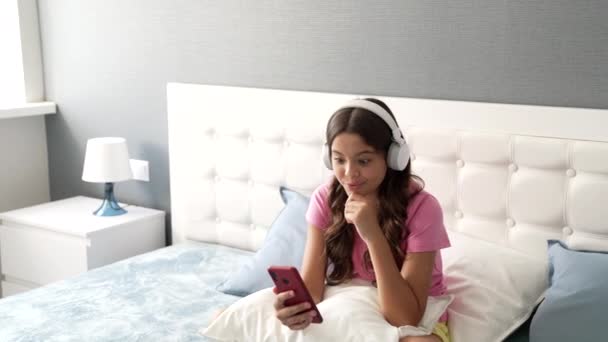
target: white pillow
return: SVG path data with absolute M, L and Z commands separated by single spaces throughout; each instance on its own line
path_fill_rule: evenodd
M 454 300 L 448 309 L 450 334 L 453 342 L 461 342 L 482 341 L 487 342 L 502 341 L 520 325 L 529 318 L 535 306 L 543 299 L 547 284 L 548 264 L 546 259 L 533 258 L 515 250 L 450 232 L 451 248 L 442 250 L 442 255 L 448 293 L 454 296 Z
M 397 341 L 399 337 L 429 335 L 437 321 L 452 300 L 452 296 L 430 297 L 427 303 L 427 309 L 419 327 L 404 326 L 398 328 L 390 325 L 380 313 L 377 298 L 377 288 L 370 286 L 360 285 L 350 284 L 327 287 L 323 301 L 317 305 L 324 321 L 320 324 L 312 324 L 303 330 L 293 331 L 284 325 L 276 318 L 273 303 L 275 296 L 271 288 L 259 291 L 241 299 L 229 307 L 205 329 L 201 329 L 201 334 L 207 337 L 222 341 L 367 341 Z

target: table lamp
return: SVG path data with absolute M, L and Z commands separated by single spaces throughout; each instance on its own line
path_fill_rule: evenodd
M 105 183 L 104 199 L 101 205 L 93 214 L 99 216 L 113 216 L 125 214 L 127 211 L 119 206 L 114 196 L 113 187 L 113 183 L 128 180 L 132 178 L 126 139 L 117 137 L 102 137 L 87 140 L 84 165 L 83 169 L 82 180 L 88 182 Z

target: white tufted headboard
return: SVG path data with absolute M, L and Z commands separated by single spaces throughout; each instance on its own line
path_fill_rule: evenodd
M 598 110 L 379 97 L 391 107 L 411 146 L 414 171 L 426 181 L 427 189 L 438 198 L 443 207 L 446 226 L 451 230 L 522 251 L 532 256 L 545 257 L 547 239 L 564 239 L 572 248 L 608 250 L 608 142 L 608 110 Z M 189 239 L 214 242 L 255 251 L 261 244 L 269 226 L 283 205 L 277 187 L 283 185 L 308 194 L 329 175 L 320 158 L 326 121 L 336 108 L 354 95 L 169 83 L 168 88 L 168 110 L 173 242 Z

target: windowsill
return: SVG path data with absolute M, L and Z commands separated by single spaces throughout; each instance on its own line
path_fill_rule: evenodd
M 56 114 L 56 104 L 53 102 L 37 102 L 33 103 L 28 103 L 20 105 L 16 105 L 7 107 L 0 107 L 0 120 L 5 119 L 23 117 L 41 115 L 52 114 Z

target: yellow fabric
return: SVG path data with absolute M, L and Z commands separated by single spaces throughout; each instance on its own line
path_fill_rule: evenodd
M 432 332 L 432 333 L 440 338 L 442 342 L 450 342 L 450 337 L 448 328 L 447 324 L 443 322 L 438 322 L 435 326 Z

